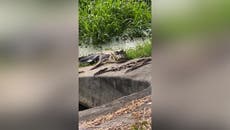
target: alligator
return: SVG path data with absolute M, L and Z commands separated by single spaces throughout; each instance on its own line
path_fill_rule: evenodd
M 90 69 L 93 70 L 105 64 L 110 63 L 122 63 L 127 61 L 128 59 L 125 51 L 123 50 L 118 50 L 116 51 L 106 51 L 99 53 L 95 54 L 91 54 L 87 56 L 84 56 L 79 58 L 79 62 L 81 63 L 96 64 Z
M 104 52 L 99 55 L 99 60 L 96 65 L 91 68 L 90 70 L 93 70 L 105 64 L 110 63 L 122 63 L 128 60 L 126 54 L 124 50 L 120 50 L 118 51 L 110 51 Z

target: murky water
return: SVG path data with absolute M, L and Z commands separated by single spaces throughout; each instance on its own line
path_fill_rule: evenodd
M 140 38 L 138 39 L 131 40 L 121 41 L 114 41 L 108 44 L 104 45 L 100 46 L 102 47 L 88 46 L 90 45 L 86 46 L 80 46 L 79 49 L 79 56 L 84 56 L 94 53 L 99 52 L 105 50 L 114 50 L 125 49 L 123 50 L 130 48 L 136 47 L 136 46 L 145 43 L 143 42 L 150 40 L 148 39 L 144 39 Z

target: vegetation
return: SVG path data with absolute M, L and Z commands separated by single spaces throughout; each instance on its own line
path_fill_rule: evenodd
M 79 63 L 79 67 L 84 67 L 89 66 L 94 64 L 86 63 Z
M 131 130 L 145 130 L 149 129 L 148 126 L 148 122 L 147 121 L 143 121 L 141 122 L 137 122 L 131 126 Z
M 151 0 L 80 0 L 79 2 L 80 8 L 79 6 L 80 13 L 79 17 L 80 45 L 83 44 L 101 45 L 109 42 L 113 39 L 120 39 L 133 38 L 150 36 L 151 30 Z
M 146 57 L 151 56 L 152 52 L 152 45 L 150 40 L 149 40 L 144 43 L 139 45 L 134 48 L 127 49 L 126 52 L 128 59 L 133 59 L 142 57 Z

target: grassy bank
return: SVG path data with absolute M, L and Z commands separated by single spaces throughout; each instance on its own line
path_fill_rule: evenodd
M 150 0 L 80 0 L 79 3 L 80 7 L 79 8 L 79 31 L 80 44 L 86 44 L 101 45 L 110 42 L 114 37 L 115 39 L 144 37 L 148 36 L 151 32 L 151 4 Z
M 151 56 L 152 50 L 152 45 L 150 40 L 145 41 L 143 44 L 141 44 L 139 45 L 134 48 L 132 48 L 125 50 L 127 55 L 128 59 L 132 59 L 144 57 L 148 57 Z

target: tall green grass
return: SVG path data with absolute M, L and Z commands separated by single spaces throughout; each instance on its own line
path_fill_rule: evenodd
M 151 32 L 151 0 L 79 0 L 79 5 L 80 5 L 79 9 L 80 13 L 79 18 L 80 44 L 88 44 L 99 45 L 104 44 L 110 42 L 114 38 L 116 39 L 121 38 L 132 38 L 149 36 Z
M 136 47 L 125 50 L 126 52 L 127 58 L 129 59 L 133 59 L 138 58 L 147 57 L 151 56 L 152 52 L 152 45 L 150 40 L 146 41 L 144 43 L 137 46 Z

